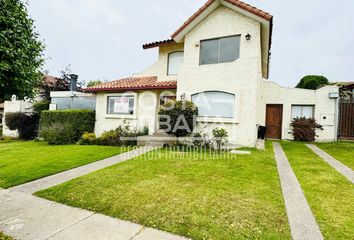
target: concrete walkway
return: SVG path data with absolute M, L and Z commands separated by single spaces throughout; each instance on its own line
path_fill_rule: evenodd
M 80 167 L 74 169 L 41 179 L 6 190 L 0 189 L 0 230 L 6 234 L 14 237 L 18 240 L 74 240 L 143 240 L 156 240 L 160 239 L 171 240 L 185 240 L 186 238 L 181 237 L 133 223 L 117 219 L 82 209 L 75 208 L 36 197 L 30 194 L 37 191 L 48 188 L 89 173 L 130 159 L 157 148 L 155 147 L 143 147 L 138 149 Z
M 278 171 L 279 173 L 282 191 L 291 232 L 292 239 L 297 240 L 322 240 L 323 238 L 318 225 L 316 221 L 304 195 L 300 185 L 295 175 L 281 146 L 278 142 L 273 142 Z
M 334 158 L 330 155 L 315 145 L 311 144 L 306 144 L 307 148 L 308 147 L 315 153 L 331 166 L 344 176 L 351 182 L 354 183 L 354 171 Z
M 94 171 L 108 167 L 118 163 L 126 161 L 148 152 L 159 148 L 160 147 L 144 146 L 146 147 L 141 147 L 137 149 L 127 152 L 99 161 L 94 162 L 89 164 L 66 171 L 53 175 L 30 182 L 9 189 L 12 190 L 19 191 L 32 194 L 37 191 L 49 188 L 78 177 L 85 175 Z

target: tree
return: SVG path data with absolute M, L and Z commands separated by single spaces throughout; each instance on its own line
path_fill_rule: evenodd
M 102 82 L 102 81 L 98 79 L 96 80 L 92 80 L 87 83 L 87 87 L 92 87 L 96 85 L 103 83 Z
M 17 95 L 19 99 L 26 97 L 34 97 L 36 93 L 37 87 L 41 79 L 42 75 L 40 70 L 44 62 L 43 52 L 44 46 L 39 39 L 39 36 L 34 27 L 33 20 L 29 18 L 27 11 L 26 4 L 19 0 L 0 0 L 0 102 L 10 98 L 13 94 Z
M 309 75 L 302 78 L 296 87 L 296 88 L 311 89 L 315 90 L 320 86 L 329 84 L 329 80 L 325 77 L 323 76 L 313 75 Z

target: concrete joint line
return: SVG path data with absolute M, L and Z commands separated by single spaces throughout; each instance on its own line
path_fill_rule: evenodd
M 309 148 L 316 154 L 332 167 L 345 177 L 352 183 L 354 184 L 354 171 L 334 158 L 330 155 L 315 145 L 313 144 L 307 144 L 305 145 Z
M 289 223 L 292 237 L 292 239 L 297 240 L 323 240 L 323 237 L 318 225 L 309 206 L 299 183 L 296 177 L 281 146 L 278 142 L 273 142 L 274 151 L 277 164 L 278 171 L 284 200 Z
M 144 226 L 142 226 L 140 230 L 134 235 L 130 238 L 128 239 L 131 240 L 132 240 L 137 237 L 140 233 L 144 231 L 146 227 Z
M 75 222 L 73 222 L 73 223 L 58 230 L 54 232 L 48 236 L 43 239 L 46 240 L 60 233 L 73 226 L 86 219 L 94 215 L 96 213 L 92 213 L 88 216 L 84 217 L 81 219 Z

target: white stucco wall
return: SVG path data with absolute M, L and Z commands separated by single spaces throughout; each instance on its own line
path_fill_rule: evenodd
M 132 127 L 141 130 L 145 127 L 149 127 L 149 134 L 153 134 L 157 127 L 157 114 L 159 106 L 159 102 L 160 96 L 175 96 L 175 90 L 164 90 L 162 91 L 141 91 L 121 93 L 98 93 L 96 99 L 96 116 L 95 133 L 98 137 L 105 131 L 114 129 L 123 124 L 128 124 Z M 124 115 L 111 115 L 107 114 L 107 102 L 108 96 L 119 96 L 122 95 L 135 95 L 134 114 L 130 116 Z
M 192 94 L 207 91 L 222 91 L 235 94 L 236 99 L 235 110 L 236 114 L 234 119 L 199 119 L 199 128 L 203 128 L 207 124 L 206 130 L 217 126 L 224 127 L 229 131 L 229 142 L 247 146 L 254 146 L 257 136 L 257 130 L 256 126 L 257 122 L 257 106 L 258 84 L 262 77 L 261 62 L 260 27 L 260 23 L 223 6 L 218 8 L 185 36 L 185 48 L 184 63 L 181 68 L 178 80 L 177 97 L 184 93 L 189 100 Z M 227 63 L 203 65 L 199 65 L 200 59 L 200 40 L 241 34 L 240 53 L 240 58 L 233 62 Z M 248 32 L 252 35 L 252 40 L 248 42 L 245 38 Z
M 33 111 L 32 107 L 33 107 L 32 103 L 29 101 L 17 100 L 13 100 L 15 101 L 5 101 L 4 103 L 4 107 L 3 126 L 3 136 L 12 137 L 18 137 L 18 134 L 16 130 L 14 131 L 8 129 L 6 125 L 6 119 L 5 121 L 6 115 L 6 113 L 17 112 L 31 112 Z
M 311 90 L 282 87 L 271 81 L 263 81 L 261 95 L 261 104 L 258 113 L 258 121 L 260 125 L 265 125 L 266 109 L 267 104 L 283 104 L 283 121 L 282 138 L 292 140 L 291 127 L 290 128 L 291 118 L 291 113 L 292 105 L 314 105 L 314 116 L 318 123 L 324 126 L 324 130 L 317 130 L 318 141 L 335 141 L 337 138 L 337 131 L 336 127 L 337 123 L 337 103 L 335 99 L 329 99 L 329 93 L 339 92 L 338 86 L 326 86 L 316 90 Z

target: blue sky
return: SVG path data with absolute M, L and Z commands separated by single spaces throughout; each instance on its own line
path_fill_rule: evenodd
M 147 1 L 137 0 L 124 1 L 118 0 L 29 0 L 29 12 L 35 23 L 38 32 L 46 45 L 45 55 L 47 59 L 45 67 L 51 75 L 57 76 L 61 70 L 70 64 L 73 72 L 78 74 L 81 80 L 87 81 L 96 79 L 107 80 L 115 80 L 139 72 L 154 62 L 157 57 L 157 49 L 143 50 L 141 45 L 152 41 L 166 39 L 191 15 L 207 0 L 151 0 Z M 274 15 L 274 25 L 270 79 L 284 86 L 295 86 L 301 77 L 308 74 L 318 74 L 327 76 L 331 81 L 354 81 L 354 16 L 352 12 L 354 8 L 354 1 L 342 0 L 333 1 L 329 0 L 302 0 L 292 1 L 270 0 L 246 0 L 246 2 Z

